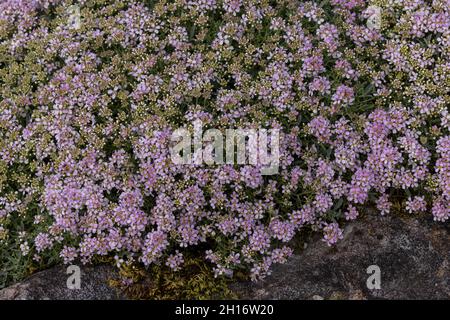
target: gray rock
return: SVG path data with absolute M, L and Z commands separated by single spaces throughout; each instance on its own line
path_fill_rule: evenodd
M 113 267 L 102 265 L 93 267 L 81 267 L 80 289 L 69 289 L 66 282 L 71 275 L 66 273 L 67 267 L 63 266 L 59 266 L 39 272 L 24 281 L 4 289 L 0 291 L 0 300 L 95 300 L 118 299 L 123 298 L 118 291 L 108 286 L 108 280 L 117 276 L 117 274 Z
M 382 217 L 377 213 L 368 210 L 363 218 L 348 224 L 344 232 L 344 239 L 334 246 L 330 248 L 316 236 L 301 253 L 293 256 L 286 264 L 274 266 L 272 274 L 260 283 L 243 282 L 231 285 L 241 298 L 255 299 L 334 299 L 450 299 L 450 239 L 449 224 L 434 222 L 429 218 L 421 218 L 389 216 Z M 372 265 L 379 266 L 381 273 L 381 289 L 368 289 L 366 281 L 373 273 L 367 274 L 367 268 Z

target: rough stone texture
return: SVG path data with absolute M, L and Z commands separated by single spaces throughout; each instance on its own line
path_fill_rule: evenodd
M 122 298 L 116 290 L 108 286 L 108 280 L 114 277 L 116 273 L 112 267 L 105 266 L 85 267 L 81 267 L 81 289 L 67 289 L 67 279 L 72 274 L 66 274 L 67 267 L 59 266 L 35 274 L 22 282 L 1 290 L 0 291 L 0 300 L 95 300 L 118 299 Z
M 311 299 L 315 300 L 332 299 L 450 299 L 450 224 L 433 222 L 430 218 L 401 218 L 393 216 L 383 217 L 373 212 L 367 212 L 366 217 L 351 223 L 346 227 L 343 239 L 335 247 L 330 247 L 315 237 L 301 254 L 295 255 L 285 264 L 275 266 L 271 276 L 259 283 L 239 283 L 233 286 L 241 298 L 254 299 Z M 371 265 L 378 265 L 381 271 L 381 289 L 368 290 L 366 282 L 368 277 L 367 268 Z

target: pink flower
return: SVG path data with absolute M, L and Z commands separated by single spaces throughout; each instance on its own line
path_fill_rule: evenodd
M 340 226 L 336 223 L 331 223 L 326 225 L 323 229 L 323 241 L 325 241 L 326 242 L 328 246 L 332 246 L 334 244 L 339 240 L 343 238 L 343 231 L 338 227 Z

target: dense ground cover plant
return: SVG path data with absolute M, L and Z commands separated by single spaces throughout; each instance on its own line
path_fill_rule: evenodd
M 2 0 L 0 6 L 0 266 L 57 261 L 86 263 L 100 256 L 113 256 L 118 266 L 134 263 L 166 266 L 176 271 L 182 268 L 187 250 L 201 251 L 217 275 L 232 275 L 237 269 L 249 270 L 254 280 L 269 274 L 272 263 L 283 263 L 292 252 L 288 242 L 306 226 L 323 233 L 323 238 L 330 246 L 342 237 L 342 223 L 357 218 L 362 208 L 372 203 L 385 215 L 399 196 L 407 212 L 430 211 L 435 221 L 446 222 L 450 215 L 450 0 L 311 1 L 227 0 L 128 1 Z M 173 165 L 170 156 L 170 132 L 183 126 L 192 129 L 192 122 L 199 119 L 209 128 L 276 128 L 281 130 L 280 173 L 263 177 L 257 167 L 249 165 Z M 379 6 L 382 17 L 381 29 L 366 24 L 373 5 Z M 69 23 L 68 6 L 78 4 L 82 18 L 78 29 Z M 21 257 L 7 256 L 14 247 Z

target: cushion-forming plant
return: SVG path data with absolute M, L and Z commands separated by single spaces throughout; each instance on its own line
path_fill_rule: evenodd
M 236 269 L 249 270 L 254 280 L 267 276 L 273 263 L 283 263 L 292 253 L 290 241 L 304 226 L 323 233 L 323 240 L 332 245 L 342 237 L 342 224 L 357 217 L 368 206 L 375 205 L 381 214 L 389 214 L 394 204 L 401 204 L 407 213 L 430 212 L 436 221 L 446 222 L 450 215 L 450 0 L 328 0 L 324 1 L 266 0 L 185 0 L 164 1 L 86 0 L 1 0 L 0 5 L 0 250 L 17 244 L 22 255 L 36 261 L 48 258 L 48 252 L 56 253 L 66 264 L 78 259 L 85 263 L 98 256 L 114 256 L 118 263 L 164 264 L 176 271 L 183 267 L 185 250 L 201 250 L 217 275 L 232 275 Z M 171 133 L 178 128 L 193 130 L 193 122 L 200 119 L 205 127 L 224 131 L 231 128 L 280 129 L 280 161 L 278 174 L 262 175 L 258 164 L 174 164 L 171 158 Z

